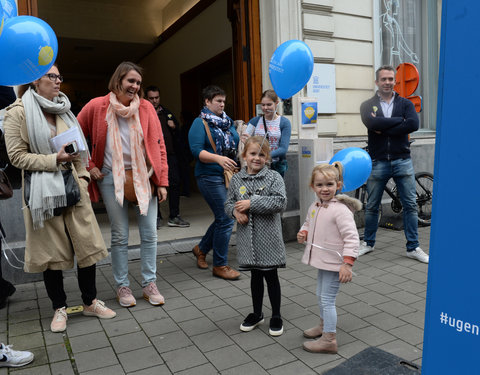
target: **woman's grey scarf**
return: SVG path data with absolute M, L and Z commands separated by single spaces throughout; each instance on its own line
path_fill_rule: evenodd
M 69 128 L 73 126 L 77 126 L 83 139 L 85 146 L 86 142 L 81 129 L 74 115 L 70 110 L 71 105 L 66 95 L 61 92 L 51 101 L 38 94 L 30 87 L 22 97 L 26 120 L 27 129 L 30 142 L 30 151 L 35 154 L 50 155 L 54 152 L 49 142 L 51 135 L 51 131 L 45 116 L 42 111 L 60 116 Z M 67 202 L 63 177 L 60 170 L 52 172 L 34 170 L 35 165 L 32 161 L 31 189 L 28 204 L 31 213 L 34 229 L 42 228 L 44 221 L 52 218 L 54 209 L 60 207 L 65 207 Z M 85 165 L 88 162 L 89 154 L 87 150 L 80 155 Z

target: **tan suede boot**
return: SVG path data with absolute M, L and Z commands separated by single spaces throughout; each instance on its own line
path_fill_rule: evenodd
M 337 348 L 336 333 L 332 332 L 324 332 L 318 340 L 305 342 L 303 345 L 303 349 L 310 352 L 317 353 L 326 353 L 333 354 L 337 353 Z
M 319 337 L 322 335 L 323 331 L 323 319 L 320 319 L 319 324 L 316 326 L 308 329 L 303 332 L 303 336 L 310 339 L 314 339 Z

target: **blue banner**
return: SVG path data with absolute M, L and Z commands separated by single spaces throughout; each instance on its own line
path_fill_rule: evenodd
M 476 63 L 480 60 L 480 51 L 478 44 L 480 37 L 480 24 L 477 19 L 480 12 L 480 2 L 467 0 L 443 0 L 442 5 L 442 26 L 438 100 L 433 211 L 430 247 L 430 259 L 428 279 L 422 367 L 422 375 L 458 374 L 480 374 L 480 287 L 478 258 L 480 254 L 478 241 L 476 234 L 479 229 L 480 199 L 473 198 L 480 183 L 478 162 L 480 161 L 478 144 L 480 139 L 480 130 L 477 91 L 479 69 Z

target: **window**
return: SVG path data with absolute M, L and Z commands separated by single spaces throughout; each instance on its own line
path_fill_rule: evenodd
M 420 78 L 418 87 L 414 94 L 422 97 L 422 110 L 419 114 L 421 130 L 435 130 L 437 81 L 438 71 L 438 33 L 437 0 L 377 0 L 374 16 L 376 61 L 376 68 L 382 65 L 392 65 L 395 69 L 399 64 L 407 62 L 415 65 L 419 73 Z

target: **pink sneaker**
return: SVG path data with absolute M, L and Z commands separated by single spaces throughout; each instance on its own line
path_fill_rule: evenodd
M 124 286 L 117 289 L 117 299 L 122 307 L 132 307 L 136 305 L 136 301 L 132 294 L 132 292 L 130 288 Z
M 160 294 L 156 285 L 153 281 L 147 285 L 147 286 L 143 288 L 143 295 L 144 299 L 148 301 L 153 305 L 155 306 L 162 305 L 165 303 L 164 297 Z
M 115 312 L 107 307 L 106 307 L 104 302 L 100 300 L 96 299 L 95 298 L 90 306 L 83 305 L 83 315 L 88 316 L 95 316 L 102 319 L 110 319 L 115 317 L 116 316 L 116 312 Z
M 66 307 L 62 307 L 62 308 L 57 309 L 54 314 L 54 316 L 51 323 L 51 331 L 54 332 L 62 332 L 66 330 L 66 322 L 68 318 L 67 316 Z

